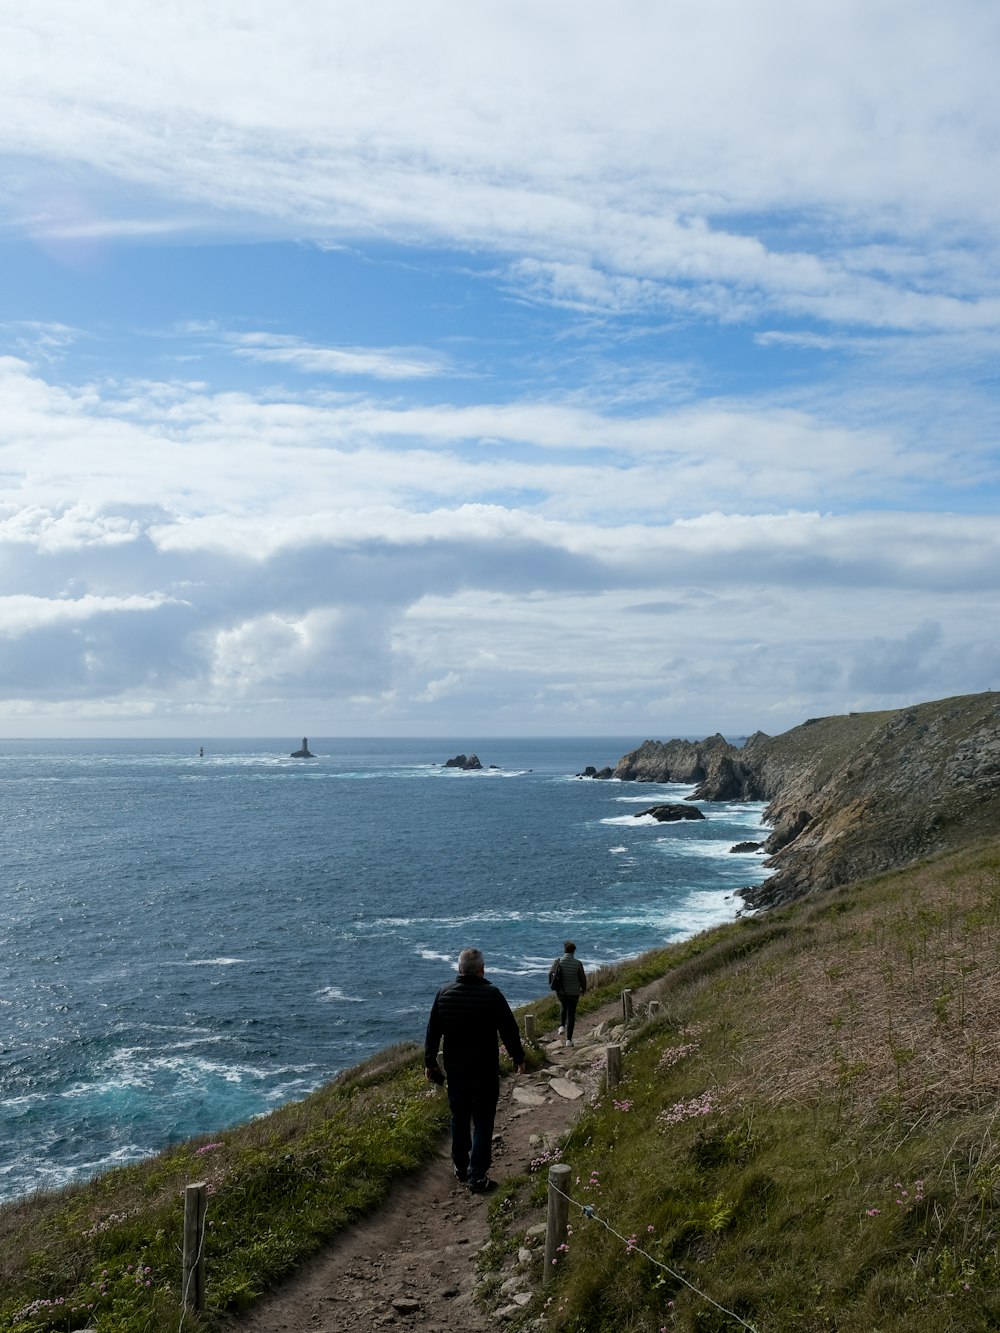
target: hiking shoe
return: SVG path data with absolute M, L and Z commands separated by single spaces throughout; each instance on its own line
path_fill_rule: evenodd
M 565 1027 L 561 1025 L 558 1029 L 558 1035 L 564 1035 L 565 1031 Z
M 467 1185 L 469 1192 L 475 1194 L 488 1194 L 496 1191 L 498 1187 L 497 1182 L 487 1177 L 480 1179 L 469 1179 Z
M 565 1042 L 565 1048 L 572 1048 L 574 1043 L 573 1043 L 572 1039 L 567 1039 Z

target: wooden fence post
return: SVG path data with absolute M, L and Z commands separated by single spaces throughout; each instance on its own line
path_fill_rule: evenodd
M 187 1185 L 184 1192 L 182 1283 L 183 1309 L 193 1311 L 202 1311 L 205 1301 L 204 1250 L 205 1220 L 207 1205 L 207 1182 L 198 1182 Z
M 607 1045 L 606 1051 L 607 1055 L 607 1082 L 609 1091 L 620 1083 L 622 1076 L 622 1049 L 620 1045 Z
M 658 1017 L 660 1012 L 661 1006 L 659 1001 L 655 1000 L 650 1000 L 648 1007 L 648 1014 L 650 1018 Z
M 524 1027 L 525 1039 L 528 1041 L 533 1041 L 535 1037 L 535 1013 L 529 1012 L 524 1015 Z
M 559 1246 L 566 1241 L 569 1210 L 569 1201 L 567 1194 L 570 1182 L 571 1169 L 568 1164 L 560 1163 L 550 1167 L 548 1177 L 548 1197 L 543 1282 L 549 1282 L 554 1274 Z
M 633 1018 L 633 1010 L 632 993 L 631 989 L 626 989 L 622 991 L 622 1000 L 623 1018 L 626 1023 Z

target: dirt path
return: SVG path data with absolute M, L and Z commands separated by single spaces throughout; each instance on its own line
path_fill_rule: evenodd
M 500 1307 L 486 1313 L 475 1300 L 477 1258 L 488 1237 L 488 1196 L 471 1196 L 453 1177 L 447 1140 L 439 1157 L 395 1188 L 380 1209 L 339 1238 L 313 1262 L 231 1328 L 246 1333 L 340 1333 L 393 1327 L 435 1333 L 491 1333 L 506 1306 L 517 1307 L 518 1297 L 538 1282 L 539 1250 L 510 1275 Z M 613 1004 L 579 1019 L 573 1049 L 565 1049 L 561 1039 L 548 1038 L 539 1045 L 548 1062 L 540 1071 L 502 1081 L 495 1132 L 492 1176 L 498 1181 L 521 1172 L 569 1129 L 583 1106 L 596 1095 L 603 1070 L 609 1025 L 620 1020 L 620 1005 Z

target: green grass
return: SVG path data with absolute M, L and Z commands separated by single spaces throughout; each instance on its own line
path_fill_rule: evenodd
M 575 1128 L 564 1156 L 572 1168 L 571 1236 L 554 1282 L 536 1301 L 553 1333 L 695 1333 L 751 1327 L 765 1333 L 804 1330 L 868 1333 L 968 1333 L 1000 1327 L 1000 1146 L 998 1135 L 1000 1072 L 1000 849 L 993 845 L 802 903 L 731 931 L 664 979 L 665 1018 L 636 1025 L 628 1042 L 625 1082 L 605 1093 Z M 739 934 L 760 946 L 740 952 Z

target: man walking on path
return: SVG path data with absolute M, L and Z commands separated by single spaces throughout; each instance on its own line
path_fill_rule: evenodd
M 442 1036 L 444 1041 L 444 1061 L 451 1114 L 452 1156 L 456 1177 L 474 1193 L 490 1193 L 497 1185 L 487 1177 L 492 1158 L 492 1137 L 499 1092 L 499 1071 L 498 1034 L 520 1075 L 525 1070 L 525 1055 L 516 1021 L 502 992 L 484 977 L 484 957 L 479 949 L 467 948 L 458 957 L 458 976 L 439 990 L 434 1000 L 425 1035 L 425 1078 L 440 1083 L 437 1055 Z
M 576 944 L 568 939 L 564 944 L 564 955 L 553 963 L 549 974 L 550 985 L 558 968 L 556 991 L 561 1004 L 559 1035 L 565 1034 L 565 1047 L 572 1047 L 576 1010 L 580 996 L 586 992 L 587 986 L 586 974 L 583 966 L 575 956 Z

